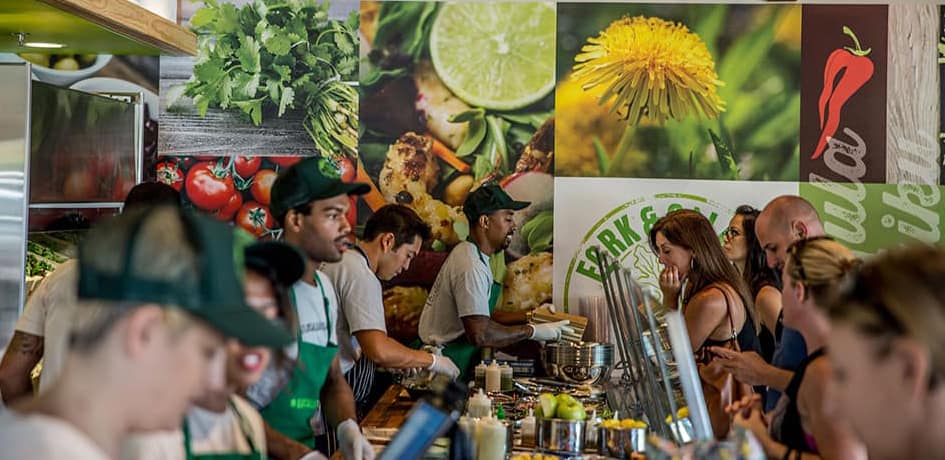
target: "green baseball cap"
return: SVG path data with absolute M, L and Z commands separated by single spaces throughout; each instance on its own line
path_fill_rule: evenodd
M 495 184 L 487 184 L 475 190 L 469 194 L 463 206 L 463 211 L 471 223 L 483 215 L 487 215 L 493 212 L 506 209 L 513 210 L 520 210 L 530 205 L 530 202 L 520 201 L 515 201 L 499 186 Z
M 284 171 L 278 176 L 271 189 L 271 197 L 270 210 L 280 222 L 290 209 L 316 200 L 325 199 L 345 194 L 350 195 L 361 195 L 370 191 L 370 185 L 363 183 L 346 183 L 341 181 L 338 165 L 332 160 L 324 157 L 309 157 L 297 163 Z
M 242 283 L 238 279 L 234 251 L 234 233 L 230 226 L 193 212 L 168 206 L 137 208 L 103 221 L 94 227 L 79 246 L 79 299 L 111 301 L 116 306 L 144 303 L 180 308 L 204 321 L 227 337 L 232 337 L 249 346 L 281 347 L 295 341 L 285 328 L 246 305 Z

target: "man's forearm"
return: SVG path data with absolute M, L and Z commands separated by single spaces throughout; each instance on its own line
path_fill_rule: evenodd
M 497 310 L 491 314 L 492 320 L 504 325 L 519 325 L 527 323 L 527 313 L 523 311 L 509 311 Z
M 471 342 L 478 347 L 483 347 L 502 348 L 530 338 L 533 331 L 531 327 L 526 325 L 520 326 L 505 326 L 490 320 L 488 325 L 483 332 L 474 338 L 470 338 Z
M 782 369 L 774 366 L 768 365 L 763 373 L 764 385 L 780 392 L 784 392 L 793 376 L 793 372 L 788 370 Z
M 3 401 L 7 404 L 22 397 L 29 396 L 32 392 L 32 382 L 30 376 L 32 370 L 43 356 L 44 352 L 44 337 L 19 331 L 15 332 L 0 363 L 0 391 Z
M 386 336 L 369 346 L 365 346 L 362 341 L 362 349 L 366 357 L 372 361 L 379 367 L 390 369 L 426 368 L 432 365 L 433 359 L 431 354 L 423 351 L 411 349 Z
M 303 444 L 290 438 L 278 431 L 272 428 L 269 424 L 264 422 L 267 452 L 270 457 L 279 460 L 296 460 L 311 450 Z
M 339 362 L 336 356 L 333 363 L 325 384 L 322 389 L 320 399 L 326 417 L 332 426 L 337 427 L 339 423 L 347 419 L 357 420 L 354 397 L 353 392 L 344 377 L 341 371 Z

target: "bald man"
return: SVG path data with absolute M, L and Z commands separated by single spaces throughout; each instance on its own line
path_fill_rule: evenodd
M 755 224 L 755 231 L 758 240 L 765 252 L 768 266 L 781 273 L 787 254 L 787 248 L 796 241 L 826 234 L 816 209 L 802 197 L 791 195 L 784 195 L 776 198 L 767 205 L 758 217 Z M 730 350 L 713 347 L 723 358 L 718 361 L 740 381 L 752 385 L 762 385 L 768 387 L 769 391 L 765 401 L 766 411 L 774 408 L 779 397 L 789 383 L 794 370 L 807 354 L 806 345 L 800 333 L 784 326 L 778 341 L 772 361 L 769 366 L 756 352 L 737 353 Z M 777 320 L 781 323 L 781 315 Z

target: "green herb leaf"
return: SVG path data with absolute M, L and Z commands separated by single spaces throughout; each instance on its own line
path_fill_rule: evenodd
M 533 217 L 522 226 L 521 235 L 525 240 L 532 254 L 539 252 L 550 250 L 552 246 L 553 236 L 553 216 L 552 211 L 548 210 L 541 212 Z
M 217 9 L 214 7 L 205 6 L 205 7 L 198 9 L 190 19 L 191 26 L 199 31 L 211 25 L 216 19 L 217 13 Z
M 285 87 L 282 89 L 282 93 L 279 105 L 279 110 L 278 115 L 281 117 L 287 108 L 293 105 L 295 91 L 290 87 Z
M 260 71 L 260 54 L 259 56 L 260 46 L 252 36 L 246 36 L 240 38 L 240 47 L 237 51 L 237 58 L 244 71 L 251 73 L 255 73 Z
M 268 52 L 276 56 L 282 56 L 288 54 L 291 48 L 292 43 L 288 36 L 281 28 L 275 27 L 271 27 L 262 32 L 261 38 L 263 45 Z

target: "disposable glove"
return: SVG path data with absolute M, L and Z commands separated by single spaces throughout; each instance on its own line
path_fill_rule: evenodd
M 432 353 L 433 363 L 426 369 L 432 372 L 439 374 L 444 374 L 448 376 L 452 379 L 458 378 L 460 371 L 453 361 L 449 357 Z
M 564 332 L 573 332 L 572 328 L 568 327 L 569 319 L 555 322 L 539 324 L 533 324 L 529 326 L 533 329 L 530 339 L 538 341 L 559 341 Z
M 344 459 L 349 460 L 374 460 L 375 456 L 374 449 L 363 435 L 357 423 L 351 419 L 347 419 L 338 425 L 336 432 L 338 443 Z

